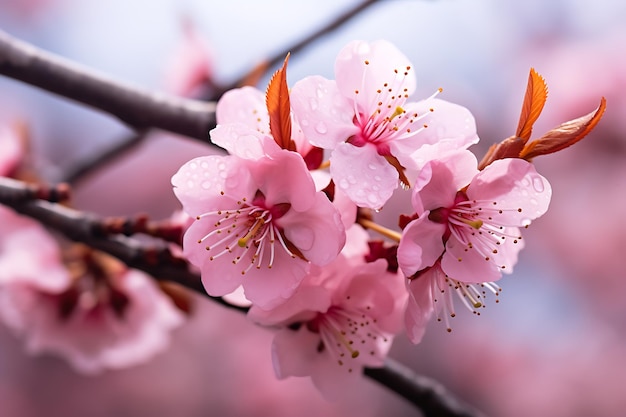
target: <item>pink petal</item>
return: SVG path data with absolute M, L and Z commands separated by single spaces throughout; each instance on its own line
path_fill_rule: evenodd
M 338 54 L 335 64 L 335 76 L 337 85 L 343 96 L 350 98 L 359 104 L 359 110 L 364 111 L 369 117 L 369 111 L 375 109 L 380 96 L 377 90 L 386 89 L 390 96 L 400 96 L 413 94 L 416 86 L 416 80 L 412 64 L 404 54 L 391 43 L 383 40 L 368 43 L 364 41 L 354 41 L 345 46 Z
M 381 156 L 377 152 L 375 147 L 371 145 L 357 147 L 347 143 L 343 143 L 338 145 L 332 153 L 330 160 L 331 164 L 330 170 L 335 183 L 339 189 L 346 193 L 351 200 L 359 206 L 375 209 L 380 209 L 387 201 L 398 186 L 398 172 Z
M 183 238 L 183 253 L 187 260 L 201 269 L 202 279 L 203 284 L 208 294 L 212 296 L 221 296 L 232 292 L 243 282 L 243 276 L 240 272 L 241 268 L 234 268 L 233 261 L 234 256 L 220 256 L 210 261 L 210 254 L 206 251 L 207 242 L 199 243 L 197 242 L 206 235 L 209 230 L 203 222 L 197 221 L 189 227 Z
M 426 329 L 426 325 L 432 316 L 434 309 L 431 290 L 433 277 L 432 275 L 441 269 L 437 268 L 432 268 L 414 280 L 407 280 L 407 287 L 409 294 L 409 298 L 405 315 L 405 323 L 407 335 L 413 344 L 418 344 L 422 339 Z
M 290 203 L 293 210 L 300 212 L 307 210 L 316 202 L 316 196 L 315 185 L 301 155 L 295 152 L 280 150 L 270 158 L 264 158 L 247 165 L 251 173 L 251 182 L 264 194 L 267 206 L 284 203 Z
M 469 110 L 463 106 L 440 99 L 433 98 L 415 103 L 415 106 L 410 109 L 426 116 L 419 121 L 423 124 L 429 126 L 418 134 L 420 139 L 424 144 L 434 144 L 445 139 L 454 141 L 458 149 L 465 149 L 473 144 L 478 143 L 479 139 L 476 130 L 475 119 Z
M 310 76 L 296 83 L 291 90 L 290 99 L 293 112 L 304 134 L 313 145 L 326 149 L 334 149 L 336 145 L 345 141 L 351 136 L 358 132 L 358 127 L 353 124 L 354 109 L 351 101 L 341 95 L 335 82 L 319 76 Z
M 267 310 L 262 309 L 257 306 L 252 306 L 248 313 L 248 317 L 253 321 L 262 325 L 271 325 L 282 324 L 286 325 L 298 322 L 304 322 L 310 320 L 319 312 L 326 312 L 331 305 L 330 290 L 317 285 L 307 285 L 306 279 L 286 302 L 271 309 Z
M 422 207 L 427 210 L 432 210 L 443 207 L 449 208 L 453 205 L 457 191 L 467 185 L 478 171 L 476 158 L 471 152 L 462 150 L 446 156 L 445 158 L 431 161 L 422 169 L 414 185 L 413 204 L 415 208 Z
M 193 217 L 211 210 L 228 208 L 225 204 L 225 199 L 222 192 L 226 195 L 234 195 L 236 199 L 253 196 L 255 190 L 251 188 L 250 174 L 241 160 L 228 156 L 209 156 L 196 158 L 184 164 L 172 178 L 172 184 L 174 188 L 174 192 L 183 205 L 186 212 Z M 235 203 L 229 207 L 236 207 Z
M 303 326 L 297 330 L 285 329 L 278 331 L 273 340 L 272 347 L 272 359 L 275 373 L 278 379 L 283 379 L 290 376 L 309 376 L 314 368 L 320 361 L 321 356 L 317 349 L 320 339 L 319 335 L 311 332 Z
M 276 252 L 275 257 L 275 266 L 272 268 L 262 267 L 258 269 L 255 267 L 251 268 L 244 277 L 242 283 L 246 297 L 255 305 L 262 309 L 268 310 L 276 307 L 288 300 L 294 293 L 309 270 L 310 266 L 307 262 L 299 258 L 292 258 L 279 248 Z M 230 274 L 232 275 L 233 268 L 231 262 L 230 269 Z M 214 280 L 220 280 L 215 275 Z M 224 270 L 223 274 L 228 273 Z
M 461 282 L 475 283 L 495 281 L 501 278 L 501 272 L 497 265 L 490 259 L 486 260 L 484 256 L 475 248 L 471 248 L 466 251 L 467 247 L 453 237 L 451 237 L 446 244 L 446 251 L 442 259 L 441 264 L 442 270 L 450 277 Z
M 317 265 L 325 265 L 335 259 L 345 244 L 345 230 L 339 212 L 323 193 L 316 193 L 314 205 L 307 210 L 305 214 L 299 215 L 293 210 L 277 221 L 284 229 L 285 237 L 301 251 L 307 260 Z
M 404 230 L 398 248 L 397 257 L 399 265 L 403 273 L 408 277 L 423 269 L 433 265 L 437 259 L 441 256 L 444 250 L 443 238 L 446 228 L 444 224 L 436 223 L 429 220 L 428 217 L 429 212 L 427 210 L 417 219 L 410 222 Z
M 537 172 L 532 164 L 520 159 L 502 159 L 493 162 L 477 175 L 468 188 L 467 195 L 470 200 L 484 200 L 489 204 L 493 202 L 497 203 L 493 208 L 503 209 L 503 213 L 494 215 L 494 220 L 512 226 L 527 226 L 531 220 L 538 218 L 547 211 L 551 197 L 552 190 L 548 181 Z
M 266 155 L 266 153 L 263 145 L 266 143 L 262 134 L 241 123 L 230 123 L 232 124 L 219 125 L 210 132 L 211 141 L 217 145 L 227 150 L 231 155 L 235 155 L 244 159 L 258 159 Z
M 262 134 L 269 135 L 269 118 L 265 101 L 265 94 L 257 88 L 248 86 L 227 91 L 220 99 L 217 104 L 216 111 L 217 125 L 236 123 L 240 123 Z

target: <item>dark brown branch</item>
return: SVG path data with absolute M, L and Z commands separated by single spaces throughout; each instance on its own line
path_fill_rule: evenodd
M 123 235 L 103 235 L 101 229 L 102 219 L 60 205 L 37 199 L 33 196 L 26 194 L 27 184 L 6 178 L 0 177 L 0 203 L 8 206 L 20 213 L 31 217 L 71 239 L 85 244 L 114 256 L 129 266 L 143 271 L 160 280 L 175 282 L 200 294 L 204 295 L 225 306 L 246 313 L 248 308 L 233 305 L 218 297 L 211 297 L 205 292 L 199 275 L 190 271 L 185 260 L 173 257 L 166 243 L 149 246 L 134 239 Z M 406 399 L 420 409 L 426 417 L 483 417 L 483 415 L 457 400 L 453 395 L 437 382 L 423 376 L 417 375 L 399 363 L 389 359 L 383 368 L 366 368 L 364 374 Z
M 441 384 L 434 380 L 416 373 L 394 360 L 388 358 L 384 367 L 378 368 L 365 368 L 364 374 L 374 380 L 403 397 L 419 408 L 426 417 L 485 417 L 484 414 L 457 399 Z
M 215 103 L 185 99 L 166 94 L 148 91 L 112 79 L 14 38 L 0 30 L 0 73 L 7 76 L 111 114 L 135 129 L 157 128 L 206 141 L 208 141 L 208 131 L 215 126 Z

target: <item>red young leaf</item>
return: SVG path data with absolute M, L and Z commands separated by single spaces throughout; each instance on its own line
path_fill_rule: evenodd
M 532 133 L 532 127 L 540 115 L 546 101 L 548 92 L 546 83 L 542 76 L 537 73 L 532 67 L 529 74 L 527 87 L 518 125 L 516 132 L 516 136 L 528 141 Z
M 297 150 L 295 144 L 291 138 L 291 111 L 288 84 L 287 86 L 286 72 L 289 55 L 288 54 L 281 69 L 277 70 L 272 77 L 268 85 L 266 93 L 266 104 L 268 111 L 270 123 L 270 131 L 275 141 L 283 149 L 293 151 Z
M 519 157 L 529 161 L 533 158 L 537 156 L 553 153 L 561 150 L 572 145 L 585 137 L 599 122 L 606 108 L 606 101 L 603 96 L 599 107 L 594 111 L 582 117 L 566 122 L 555 128 L 549 131 L 540 138 L 526 145 L 519 154 Z
M 496 160 L 507 158 L 517 158 L 527 141 L 519 137 L 512 136 L 499 143 L 491 145 L 487 152 L 478 165 L 478 169 L 481 170 Z

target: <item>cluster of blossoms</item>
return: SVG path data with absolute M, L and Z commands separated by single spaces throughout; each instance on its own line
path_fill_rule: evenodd
M 411 62 L 387 41 L 353 41 L 340 51 L 335 64 L 335 80 L 312 75 L 287 88 L 286 64 L 274 75 L 265 93 L 249 86 L 227 92 L 217 104 L 217 127 L 210 132 L 211 140 L 229 153 L 192 159 L 171 178 L 175 193 L 187 214 L 195 219 L 186 232 L 183 244 L 183 255 L 200 270 L 205 289 L 211 296 L 226 296 L 241 289 L 251 306 L 248 315 L 254 322 L 279 328 L 273 342 L 272 357 L 277 377 L 310 376 L 323 393 L 331 398 L 348 378 L 356 377 L 364 366 L 381 366 L 394 336 L 404 329 L 415 344 L 421 340 L 427 321 L 435 314 L 450 329 L 448 318 L 456 315 L 452 299 L 456 295 L 468 309 L 477 312 L 490 292 L 498 296 L 500 288 L 495 282 L 505 273 L 511 273 L 524 243 L 520 231 L 547 211 L 552 188 L 529 161 L 536 156 L 554 152 L 579 140 L 597 123 L 602 111 L 528 144 L 532 126 L 542 108 L 546 90 L 541 77 L 531 70 L 534 92 L 527 96 L 517 135 L 493 147 L 480 163 L 467 147 L 478 142 L 474 119 L 466 108 L 432 96 L 420 101 L 410 101 L 417 84 Z M 413 213 L 399 215 L 398 230 L 387 229 L 373 222 L 374 213 L 382 209 L 399 186 L 411 195 Z M 372 237 L 378 231 L 388 238 L 381 242 Z
M 276 330 L 271 353 L 277 377 L 309 376 L 327 398 L 336 397 L 366 367 L 382 366 L 395 335 L 404 330 L 411 341 L 418 344 L 432 315 L 450 327 L 455 297 L 476 314 L 489 294 L 499 295 L 502 273 L 511 273 L 524 243 L 521 230 L 548 210 L 552 188 L 530 162 L 534 157 L 556 152 L 580 140 L 596 126 L 605 109 L 604 98 L 596 112 L 565 123 L 531 142 L 532 126 L 542 110 L 547 92 L 543 79 L 532 70 L 516 135 L 492 146 L 480 163 L 468 148 L 479 141 L 473 116 L 466 108 L 437 98 L 440 90 L 423 100 L 410 101 L 417 85 L 412 64 L 391 43 L 353 41 L 340 51 L 335 64 L 335 80 L 313 75 L 287 87 L 287 59 L 264 92 L 249 86 L 226 92 L 216 106 L 217 125 L 209 137 L 228 154 L 199 157 L 184 164 L 172 178 L 174 192 L 184 209 L 170 220 L 186 230 L 181 244 L 171 248 L 198 269 L 207 294 L 246 303 L 250 320 Z M 171 331 L 185 320 L 171 293 L 148 276 L 95 249 L 62 241 L 36 222 L 0 206 L 0 319 L 24 338 L 29 351 L 55 353 L 66 358 L 78 370 L 89 374 L 143 362 L 166 347 Z M 10 129 L 0 130 L 0 177 L 19 177 L 24 152 L 20 136 Z M 397 230 L 381 226 L 373 220 L 396 191 L 411 197 L 412 212 L 399 214 Z M 210 78 L 207 63 L 199 62 L 191 83 Z

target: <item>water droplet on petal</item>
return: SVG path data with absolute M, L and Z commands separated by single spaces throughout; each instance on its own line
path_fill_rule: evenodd
M 350 174 L 347 178 L 348 182 L 353 185 L 357 183 L 357 181 L 355 177 L 351 175 Z
M 193 170 L 197 169 L 197 164 L 195 162 L 191 162 L 189 165 L 189 167 L 192 171 Z
M 323 122 L 321 121 L 317 123 L 315 127 L 315 131 L 320 134 L 324 134 L 327 133 L 328 130 L 326 124 Z
M 209 181 L 203 181 L 201 185 L 203 189 L 207 190 L 211 188 L 211 182 Z
M 309 106 L 312 111 L 316 111 L 318 107 L 318 102 L 316 98 L 311 97 L 309 100 Z
M 368 163 L 368 168 L 372 170 L 376 170 L 377 169 L 377 165 L 372 163 L 370 163 L 369 165 Z
M 531 224 L 531 220 L 527 218 L 523 218 L 521 222 L 522 226 L 527 226 Z
M 373 194 L 369 194 L 367 198 L 369 202 L 373 204 L 378 202 L 378 198 L 377 196 Z
M 532 198 L 529 200 L 532 205 L 537 205 L 538 203 L 538 201 L 534 198 Z
M 305 127 L 309 126 L 309 121 L 305 119 L 304 119 L 300 121 L 300 125 L 303 127 Z
M 542 193 L 544 190 L 544 185 L 542 180 L 541 177 L 537 176 L 535 176 L 532 181 L 533 187 L 538 193 Z
M 201 168 L 204 169 L 208 169 L 209 167 L 208 163 L 205 161 L 204 160 L 201 164 Z
M 340 188 L 345 190 L 345 189 L 349 188 L 349 184 L 350 185 L 346 179 L 341 179 L 339 182 L 339 186 Z

